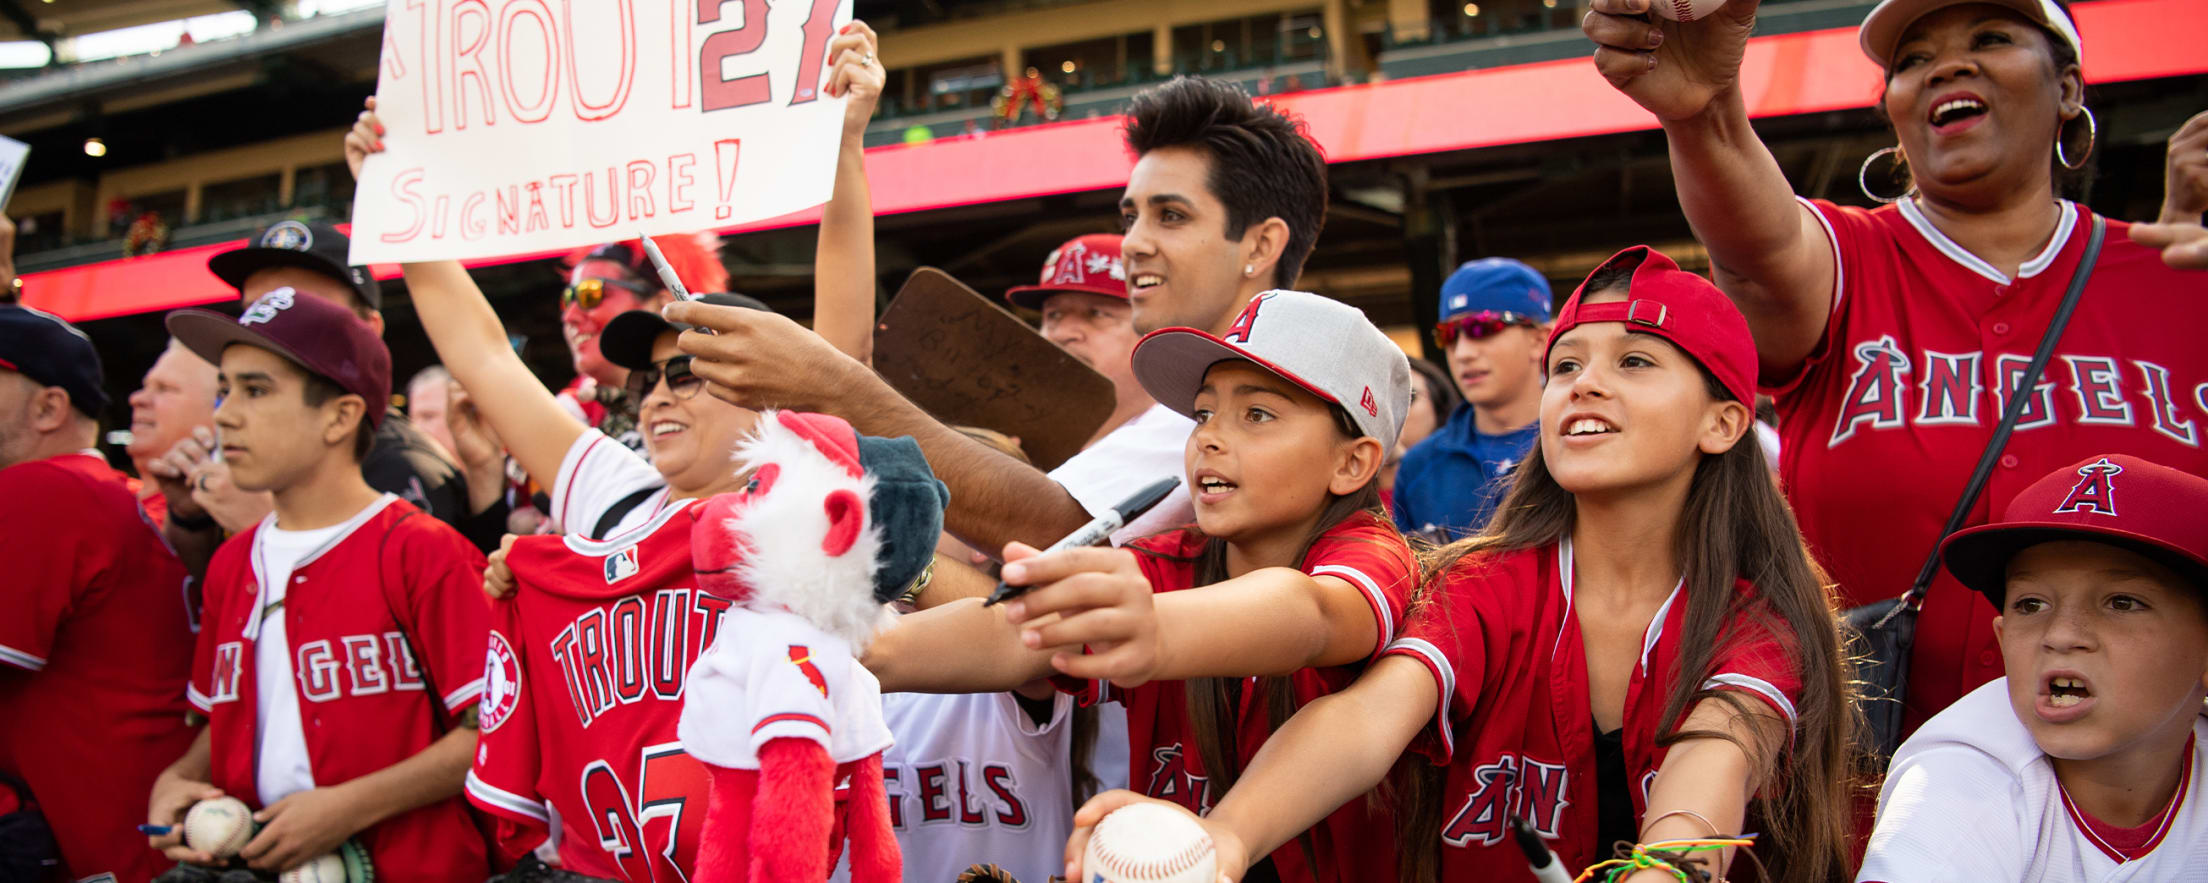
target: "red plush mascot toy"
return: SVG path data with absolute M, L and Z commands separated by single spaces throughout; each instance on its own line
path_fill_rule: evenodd
M 844 420 L 817 414 L 769 411 L 737 455 L 754 476 L 746 490 L 710 499 L 693 528 L 693 557 L 700 589 L 734 600 L 713 641 L 689 673 L 678 732 L 689 754 L 706 764 L 712 783 L 694 880 L 793 883 L 825 880 L 842 845 L 837 829 L 849 831 L 851 879 L 857 883 L 901 880 L 901 858 L 890 825 L 880 756 L 892 741 L 883 719 L 879 684 L 857 659 L 888 617 L 888 604 L 918 579 L 931 560 L 948 496 L 912 439 L 860 437 Z M 835 792 L 839 782 L 850 783 L 840 812 Z

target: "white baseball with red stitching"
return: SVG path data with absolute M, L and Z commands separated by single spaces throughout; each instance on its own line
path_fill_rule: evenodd
M 1716 11 L 1724 5 L 1725 0 L 1651 0 L 1650 8 L 1656 16 L 1669 20 L 1686 22 L 1701 19 Z
M 1208 833 L 1195 821 L 1176 809 L 1157 804 L 1139 803 L 1123 807 L 1106 816 L 1097 826 L 1088 843 L 1083 863 L 1088 883 L 1214 883 L 1217 879 L 1216 857 Z

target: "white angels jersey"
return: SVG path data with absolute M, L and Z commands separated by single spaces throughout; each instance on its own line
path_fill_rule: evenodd
M 2057 781 L 2052 766 L 2010 706 L 2005 678 L 1981 686 L 1933 718 L 1898 749 L 1881 793 L 1876 826 L 1858 879 L 1859 883 L 1913 883 L 1935 881 L 2023 881 L 2029 883 L 2160 883 L 2167 881 L 2208 881 L 2208 798 L 2202 797 L 2201 780 L 2208 770 L 2208 720 L 2196 716 L 2178 787 L 2167 810 L 2141 828 L 2125 830 L 2102 826 L 2073 805 Z
M 887 749 L 893 741 L 883 718 L 879 681 L 856 660 L 847 642 L 786 611 L 731 608 L 724 616 L 717 638 L 692 667 L 687 678 L 687 698 L 677 734 L 690 755 L 723 768 L 759 769 L 757 750 L 775 738 L 802 738 L 821 744 L 837 765 L 859 760 Z

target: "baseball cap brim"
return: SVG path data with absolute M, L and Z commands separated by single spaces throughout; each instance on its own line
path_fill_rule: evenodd
M 168 314 L 164 323 L 170 334 L 191 351 L 219 369 L 224 349 L 233 344 L 246 344 L 276 353 L 311 373 L 321 372 L 282 344 L 227 315 L 203 309 L 185 309 Z
M 599 352 L 612 364 L 632 370 L 642 370 L 653 364 L 652 351 L 661 333 L 689 330 L 692 326 L 667 321 L 656 310 L 640 309 L 622 313 L 606 323 L 599 336 Z M 698 302 L 721 306 L 733 306 L 772 312 L 771 307 L 755 298 L 736 293 L 716 292 L 697 297 Z
M 1942 545 L 1942 565 L 1964 586 L 1985 595 L 1998 611 L 2004 607 L 2008 563 L 2018 552 L 2041 543 L 2068 540 L 2096 542 L 2127 549 L 2169 567 L 2197 589 L 2208 593 L 2208 560 L 2156 539 L 2128 531 L 2105 528 L 2088 528 L 2065 522 L 2006 522 L 1969 528 L 1951 535 Z
M 1945 7 L 1967 3 L 1983 3 L 2010 8 L 2066 40 L 2077 55 L 2082 59 L 2082 41 L 2070 16 L 2051 0 L 1884 0 L 1868 14 L 1859 29 L 1859 45 L 1868 57 L 1884 70 L 1892 60 L 1894 52 L 1907 28 L 1926 15 Z
M 1067 285 L 1032 285 L 1015 287 L 1007 290 L 1005 300 L 1015 306 L 1030 310 L 1040 310 L 1045 302 L 1053 295 L 1061 293 L 1073 293 L 1090 294 L 1125 301 L 1130 299 L 1124 291 L 1098 290 Z
M 1313 384 L 1282 368 L 1206 332 L 1191 328 L 1167 328 L 1153 332 L 1138 343 L 1132 358 L 1132 367 L 1138 381 L 1155 401 L 1184 416 L 1193 416 L 1194 401 L 1210 368 L 1220 362 L 1241 360 L 1251 362 L 1331 404 L 1340 405 L 1339 400 Z
M 259 270 L 288 267 L 309 270 L 338 280 L 355 293 L 369 308 L 381 310 L 380 291 L 371 292 L 355 282 L 349 269 L 311 252 L 256 246 L 249 246 L 217 254 L 208 259 L 208 270 L 226 283 L 242 292 L 246 279 Z

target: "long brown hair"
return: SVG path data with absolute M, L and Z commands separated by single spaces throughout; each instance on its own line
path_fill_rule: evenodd
M 1193 730 L 1194 747 L 1208 777 L 1209 794 L 1198 798 L 1225 794 L 1235 782 L 1245 761 L 1237 746 L 1239 694 L 1244 678 L 1193 678 L 1184 682 L 1187 715 Z M 1394 525 L 1387 517 L 1380 495 L 1377 470 L 1373 478 L 1347 495 L 1330 495 L 1310 532 L 1304 538 L 1289 566 L 1299 564 L 1317 540 L 1330 530 L 1359 513 L 1369 513 L 1391 533 Z M 1258 677 L 1254 686 L 1266 712 L 1269 729 L 1277 731 L 1298 708 L 1287 676 Z M 1194 557 L 1193 586 L 1206 586 L 1228 579 L 1226 540 L 1209 536 Z M 1365 435 L 1340 405 L 1327 406 L 1342 437 L 1354 440 Z M 1300 838 L 1309 856 L 1310 841 Z M 1385 642 L 1394 636 L 1382 634 L 1378 640 Z
M 1859 719 L 1851 701 L 1851 665 L 1842 652 L 1830 583 L 1810 557 L 1791 511 L 1750 432 L 1724 453 L 1699 458 L 1679 522 L 1675 551 L 1683 565 L 1686 603 L 1676 678 L 1669 688 L 1656 745 L 1668 746 L 1690 738 L 1722 738 L 1738 743 L 1763 778 L 1748 816 L 1764 833 L 1758 853 L 1767 879 L 1798 883 L 1843 879 L 1847 869 L 1857 759 L 1853 746 Z M 1687 713 L 1701 701 L 1723 701 L 1735 714 L 1754 714 L 1752 701 L 1738 691 L 1702 690 L 1711 673 L 1714 655 L 1745 625 L 1794 636 L 1792 652 L 1802 683 L 1792 744 L 1774 757 L 1725 733 L 1680 731 Z M 1427 553 L 1413 611 L 1435 602 L 1452 571 L 1501 553 L 1545 547 L 1568 538 L 1575 519 L 1576 501 L 1548 472 L 1538 443 L 1523 461 L 1514 482 L 1485 531 Z M 1400 826 L 1411 844 L 1399 861 L 1402 881 L 1431 881 L 1438 876 L 1447 771 L 1407 754 L 1394 775 Z M 1713 399 L 1731 398 L 1705 369 L 1702 375 Z M 1740 578 L 1754 587 L 1746 596 L 1733 588 Z

